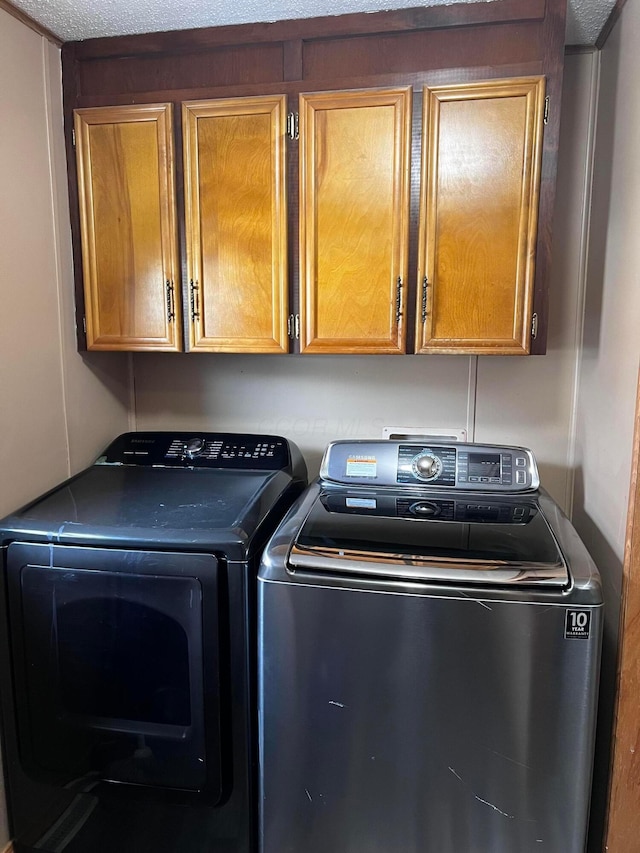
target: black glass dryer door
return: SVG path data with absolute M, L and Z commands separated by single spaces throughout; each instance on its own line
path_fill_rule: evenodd
M 27 773 L 58 785 L 102 780 L 150 787 L 201 791 L 206 788 L 216 800 L 221 794 L 219 684 L 219 626 L 207 624 L 206 662 L 203 658 L 204 613 L 217 614 L 218 563 L 213 555 L 142 552 L 13 543 L 8 550 L 9 605 L 21 760 Z

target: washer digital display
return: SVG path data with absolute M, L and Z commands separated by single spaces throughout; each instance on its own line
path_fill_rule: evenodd
M 501 474 L 501 459 L 500 454 L 487 454 L 469 453 L 468 472 L 469 476 L 479 476 L 493 478 L 500 478 Z

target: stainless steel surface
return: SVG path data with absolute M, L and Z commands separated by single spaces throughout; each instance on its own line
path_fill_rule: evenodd
M 547 585 L 565 586 L 567 581 L 567 572 L 563 562 L 554 565 L 530 563 L 525 565 L 510 564 L 505 565 L 499 561 L 461 564 L 453 559 L 448 566 L 446 558 L 430 559 L 417 555 L 409 558 L 403 554 L 387 554 L 375 557 L 362 552 L 350 553 L 335 549 L 307 551 L 294 544 L 291 550 L 289 562 L 292 567 L 313 572 L 322 571 L 355 573 L 414 580 L 428 579 L 458 583 L 487 584 L 520 584 L 528 585 L 541 582 Z
M 376 544 L 362 548 L 360 571 L 349 573 L 334 553 L 323 567 L 312 559 L 292 567 L 292 544 L 329 487 L 324 481 L 310 486 L 276 531 L 263 556 L 258 582 L 259 642 L 260 816 L 261 853 L 560 853 L 584 853 L 589 806 L 602 621 L 602 595 L 598 572 L 569 521 L 544 491 L 528 497 L 544 517 L 570 576 L 564 585 L 483 584 L 466 576 L 462 566 L 441 579 L 417 580 L 401 572 L 377 574 Z M 381 526 L 435 524 L 430 520 L 388 518 L 384 514 L 371 522 Z M 527 525 L 510 523 L 506 532 L 517 539 Z M 519 502 L 523 498 L 504 496 L 504 501 Z M 505 565 L 497 571 L 518 570 Z
M 470 599 L 378 594 L 366 591 L 262 582 L 259 587 L 260 598 L 262 822 L 263 853 L 390 853 L 526 853 L 543 849 L 555 853 L 583 853 L 591 775 L 594 714 L 592 686 L 597 676 L 600 609 L 591 607 L 594 642 L 564 639 L 565 606 Z

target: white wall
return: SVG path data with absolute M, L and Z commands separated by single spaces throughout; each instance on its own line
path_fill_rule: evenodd
M 640 347 L 640 179 L 638 168 L 640 145 L 640 100 L 637 83 L 640 78 L 640 0 L 628 0 L 619 20 L 601 53 L 599 98 L 584 333 L 576 427 L 576 486 L 574 500 L 574 523 L 601 570 L 604 582 L 606 613 L 601 685 L 601 701 L 593 810 L 595 823 L 603 822 L 617 663 L 618 621 L 622 575 Z
M 591 147 L 594 134 L 597 58 L 596 52 L 566 55 L 564 79 L 550 290 L 550 309 L 547 355 L 522 360 L 485 358 L 479 360 L 478 375 L 476 440 L 521 444 L 533 448 L 540 464 L 543 484 L 570 515 L 572 509 L 574 462 L 573 435 L 577 395 L 576 376 L 579 362 L 585 282 L 585 265 L 588 213 L 588 194 L 591 177 Z
M 60 50 L 0 8 L 0 113 L 3 117 L 0 141 L 0 395 L 0 516 L 12 510 L 85 465 L 115 433 L 127 429 L 129 406 L 127 356 L 81 358 L 75 348 L 72 263 L 62 126 Z
M 599 114 L 594 167 L 594 181 L 584 341 L 580 375 L 578 418 L 576 436 L 579 474 L 576 491 L 576 519 L 594 554 L 598 554 L 603 563 L 621 563 L 623 558 L 636 393 L 640 355 L 640 175 L 638 171 L 638 153 L 640 149 L 640 102 L 636 85 L 640 75 L 640 1 L 629 0 L 601 55 Z M 619 578 L 607 578 L 612 595 L 619 594 Z
M 0 8 L 0 113 L 3 122 L 0 137 L 0 517 L 86 465 L 116 433 L 127 429 L 129 399 L 127 357 L 85 359 L 77 354 L 75 346 L 71 249 L 62 127 L 60 51 Z M 0 789 L 0 850 L 9 838 Z

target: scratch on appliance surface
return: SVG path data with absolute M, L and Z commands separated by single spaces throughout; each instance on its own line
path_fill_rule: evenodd
M 507 813 L 503 811 L 493 804 L 477 795 L 470 787 L 455 770 L 452 766 L 448 766 L 449 771 L 464 785 L 468 788 L 476 800 L 484 804 L 505 817 L 511 819 L 515 819 L 515 816 Z
M 505 755 L 494 750 L 487 750 L 495 755 L 509 762 L 526 769 L 531 769 L 530 765 L 520 762 Z
M 314 801 L 313 800 L 311 795 L 309 791 L 305 787 L 305 792 L 310 802 Z
M 484 804 L 488 806 L 500 814 L 510 819 L 514 819 L 515 816 L 509 814 L 503 811 L 493 804 L 489 802 L 474 794 L 475 799 Z
M 541 616 L 547 612 L 555 610 L 557 608 L 554 606 L 548 606 L 550 607 L 545 607 L 541 609 L 537 609 L 537 611 L 535 611 L 535 616 L 537 617 Z
M 336 701 L 330 700 L 329 699 L 329 704 L 332 705 L 342 708 L 346 707 L 345 706 L 344 704 Z
M 461 590 L 458 590 L 459 594 L 464 597 L 478 604 L 488 610 L 492 612 L 492 608 L 486 603 L 467 594 Z
M 58 542 L 59 542 L 66 523 L 68 522 L 63 522 L 60 526 L 57 531 L 56 537 Z

